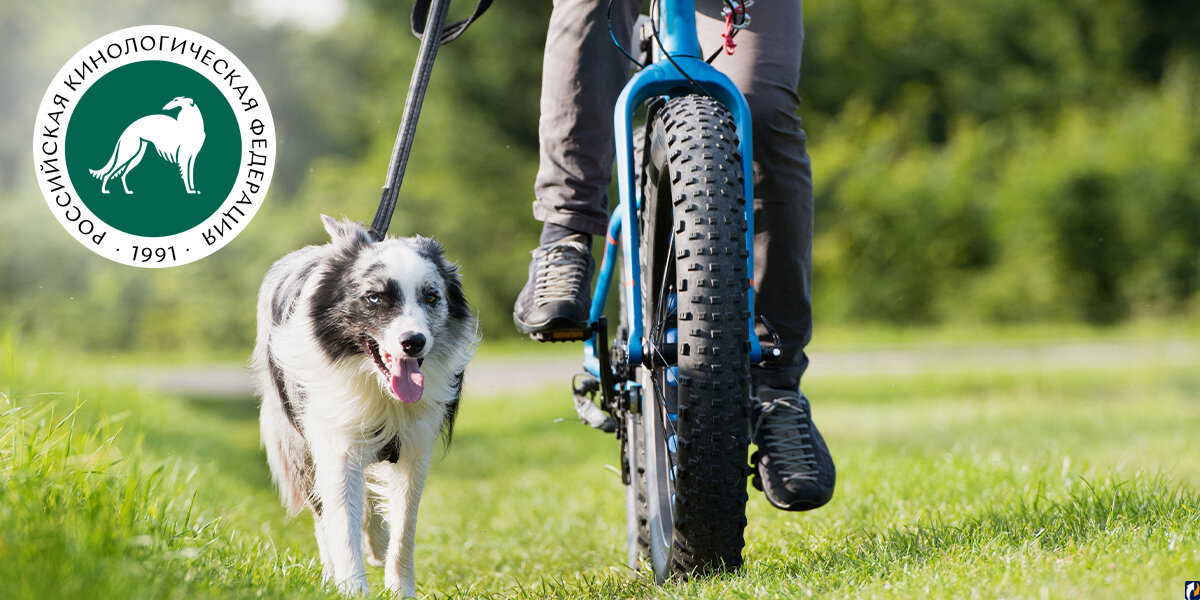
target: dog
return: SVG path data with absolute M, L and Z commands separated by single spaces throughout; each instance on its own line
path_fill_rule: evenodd
M 261 401 L 261 436 L 275 485 L 292 517 L 306 508 L 312 511 L 324 578 L 345 594 L 367 593 L 364 559 L 385 569 L 385 584 L 391 592 L 415 596 L 414 545 L 417 512 L 432 453 L 440 432 L 449 445 L 462 391 L 463 375 L 479 341 L 477 320 L 465 299 L 457 267 L 448 261 L 441 246 L 429 237 L 387 238 L 376 243 L 359 224 L 321 216 L 331 242 L 294 251 L 274 264 L 263 281 L 257 302 L 257 339 L 250 366 Z
M 149 115 L 138 119 L 128 126 L 120 136 L 107 163 L 99 169 L 89 171 L 93 177 L 101 180 L 101 193 L 108 194 L 107 186 L 110 179 L 119 176 L 126 194 L 133 194 L 126 182 L 127 175 L 141 162 L 148 144 L 154 144 L 159 157 L 178 166 L 187 194 L 200 194 L 194 184 L 194 161 L 205 140 L 204 123 L 200 110 L 192 99 L 180 96 L 175 98 L 161 110 L 167 111 L 177 108 L 181 109 L 177 117 L 166 115 Z

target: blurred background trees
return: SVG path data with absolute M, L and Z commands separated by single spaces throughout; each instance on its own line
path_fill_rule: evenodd
M 817 198 L 814 289 L 818 324 L 845 321 L 905 324 L 1032 321 L 1114 323 L 1133 318 L 1196 318 L 1200 311 L 1200 4 L 1190 0 L 1010 0 L 850 0 L 807 3 L 801 115 L 809 134 Z M 0 0 L 0 289 L 0 317 L 34 337 L 96 350 L 197 350 L 244 355 L 252 344 L 255 292 L 269 265 L 292 248 L 324 241 L 319 212 L 368 221 L 374 213 L 417 47 L 407 27 L 411 2 L 349 1 L 340 18 L 305 25 L 274 19 L 255 2 L 64 1 L 52 3 Z M 204 33 L 231 49 L 252 69 L 269 95 L 281 152 L 268 202 L 249 228 L 225 249 L 198 263 L 163 271 L 127 268 L 94 256 L 61 232 L 33 183 L 30 144 L 34 110 L 52 75 L 78 48 L 109 31 L 144 23 L 176 24 Z M 509 315 L 539 229 L 529 213 L 537 154 L 537 97 L 549 2 L 500 0 L 469 33 L 440 53 L 391 233 L 437 236 L 462 266 L 468 290 L 490 338 L 514 336 Z M 452 6 L 452 17 L 474 8 L 464 1 Z

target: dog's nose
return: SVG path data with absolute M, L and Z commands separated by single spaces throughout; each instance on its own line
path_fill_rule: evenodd
M 402 335 L 401 346 L 404 353 L 410 356 L 414 356 L 420 353 L 424 348 L 426 344 L 426 337 L 422 334 L 414 332 L 410 332 Z

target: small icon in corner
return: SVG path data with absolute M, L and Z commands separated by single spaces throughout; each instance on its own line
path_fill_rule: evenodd
M 1185 584 L 1185 594 L 1184 596 L 1185 600 L 1200 600 L 1200 581 L 1187 581 Z

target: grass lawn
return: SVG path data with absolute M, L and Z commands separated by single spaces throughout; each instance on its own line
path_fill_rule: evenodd
M 1178 595 L 1186 580 L 1200 579 L 1200 454 L 1195 451 L 1200 414 L 1200 359 L 1193 365 L 1138 364 L 1119 369 L 962 372 L 835 378 L 813 373 L 805 387 L 839 468 L 838 491 L 830 505 L 812 513 L 790 514 L 773 510 L 751 489 L 745 568 L 735 575 L 656 588 L 623 567 L 624 510 L 615 441 L 576 422 L 564 385 L 513 397 L 467 393 L 451 450 L 436 458 L 421 509 L 417 555 L 418 594 L 438 598 L 793 598 L 802 597 L 991 598 L 1154 598 Z M 333 596 L 322 587 L 309 517 L 288 521 L 270 486 L 252 402 L 171 397 L 114 383 L 99 358 L 79 357 L 67 361 L 47 351 L 25 349 L 10 338 L 0 348 L 0 598 L 296 598 Z M 371 570 L 372 589 L 381 588 L 382 574 Z

